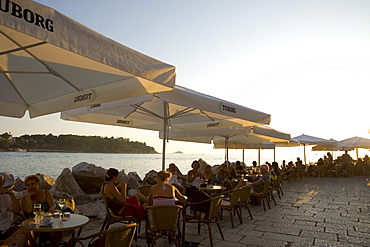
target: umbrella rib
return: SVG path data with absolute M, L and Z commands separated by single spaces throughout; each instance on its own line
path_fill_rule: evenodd
M 27 107 L 29 107 L 29 105 L 22 95 L 15 86 L 13 82 L 9 76 L 9 75 L 4 73 L 4 75 L 17 93 L 19 97 L 20 97 Z M 3 69 L 0 65 L 0 70 L 3 71 Z
M 40 43 L 36 43 L 31 45 L 21 47 L 6 51 L 2 52 L 0 52 L 0 56 L 3 55 L 9 54 L 12 53 L 19 51 L 24 50 L 38 46 L 48 43 L 46 42 L 38 42 Z
M 82 91 L 80 89 L 75 86 L 65 78 L 61 75 L 55 71 L 48 65 L 41 60 L 35 55 L 29 51 L 28 52 L 27 47 L 24 47 L 19 43 L 11 37 L 5 33 L 1 31 L 2 34 L 12 42 L 17 45 L 19 50 L 23 50 L 40 63 L 51 73 L 56 76 L 60 78 L 76 90 L 78 91 Z M 38 43 L 40 45 L 47 44 L 47 42 L 42 43 L 44 44 Z

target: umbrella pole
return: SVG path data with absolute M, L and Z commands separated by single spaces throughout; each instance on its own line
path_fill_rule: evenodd
M 229 155 L 228 150 L 229 152 L 228 148 L 229 150 L 229 144 L 228 140 L 229 142 L 229 137 L 226 137 L 226 160 L 228 163 L 229 159 Z
M 261 164 L 260 150 L 260 147 L 258 150 L 258 166 L 262 165 Z
M 163 104 L 164 109 L 163 130 L 164 136 L 163 140 L 162 153 L 162 170 L 165 170 L 165 158 L 166 146 L 167 132 L 168 128 L 167 124 L 168 116 L 167 112 L 168 108 L 168 104 L 169 103 L 165 102 Z
M 246 150 L 242 149 L 242 158 L 243 164 L 245 160 L 244 153 L 244 151 Z
M 276 162 L 276 147 L 274 147 L 274 162 Z
M 358 153 L 358 147 L 356 147 L 356 153 L 357 161 L 359 156 Z
M 305 166 L 307 164 L 306 161 L 306 144 L 305 143 L 303 144 L 304 148 L 304 160 Z

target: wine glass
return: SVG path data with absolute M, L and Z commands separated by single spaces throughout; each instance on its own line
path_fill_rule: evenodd
M 65 199 L 62 199 L 62 198 L 58 200 L 59 208 L 60 206 L 61 211 L 63 211 L 63 207 L 65 206 Z

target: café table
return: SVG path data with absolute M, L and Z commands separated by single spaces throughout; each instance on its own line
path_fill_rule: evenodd
M 70 214 L 70 216 L 68 217 L 63 218 L 57 217 L 51 217 L 51 224 L 47 225 L 48 226 L 43 226 L 39 224 L 34 224 L 34 218 L 30 218 L 23 221 L 21 227 L 26 230 L 30 231 L 33 236 L 33 241 L 34 239 L 34 235 L 32 234 L 36 232 L 47 233 L 51 233 L 67 231 L 74 230 L 78 228 L 79 228 L 79 230 L 77 236 L 79 236 L 81 232 L 83 227 L 89 223 L 89 218 L 83 215 L 74 214 Z M 61 241 L 59 238 L 57 242 L 56 240 L 55 246 L 59 245 Z M 41 246 L 43 241 L 39 241 Z
M 200 186 L 197 187 L 198 189 L 205 192 L 210 195 L 214 195 L 213 194 L 221 192 L 226 190 L 226 187 L 225 186 L 215 185 L 208 185 L 204 187 Z

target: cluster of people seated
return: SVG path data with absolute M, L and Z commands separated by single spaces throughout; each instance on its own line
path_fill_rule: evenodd
M 34 204 L 41 204 L 41 211 L 53 213 L 62 211 L 62 209 L 58 206 L 49 190 L 40 190 L 40 177 L 36 175 L 27 176 L 24 181 L 27 192 L 19 201 L 16 197 L 13 191 L 9 188 L 3 188 L 6 179 L 1 175 L 0 176 L 0 228 L 0 239 L 1 241 L 5 240 L 3 245 L 8 246 L 29 246 L 29 241 L 30 237 L 29 232 L 24 230 L 18 225 L 13 225 L 13 218 L 11 213 L 18 215 L 21 219 L 34 217 L 33 210 Z M 63 212 L 65 210 L 70 212 L 72 210 L 63 208 Z

